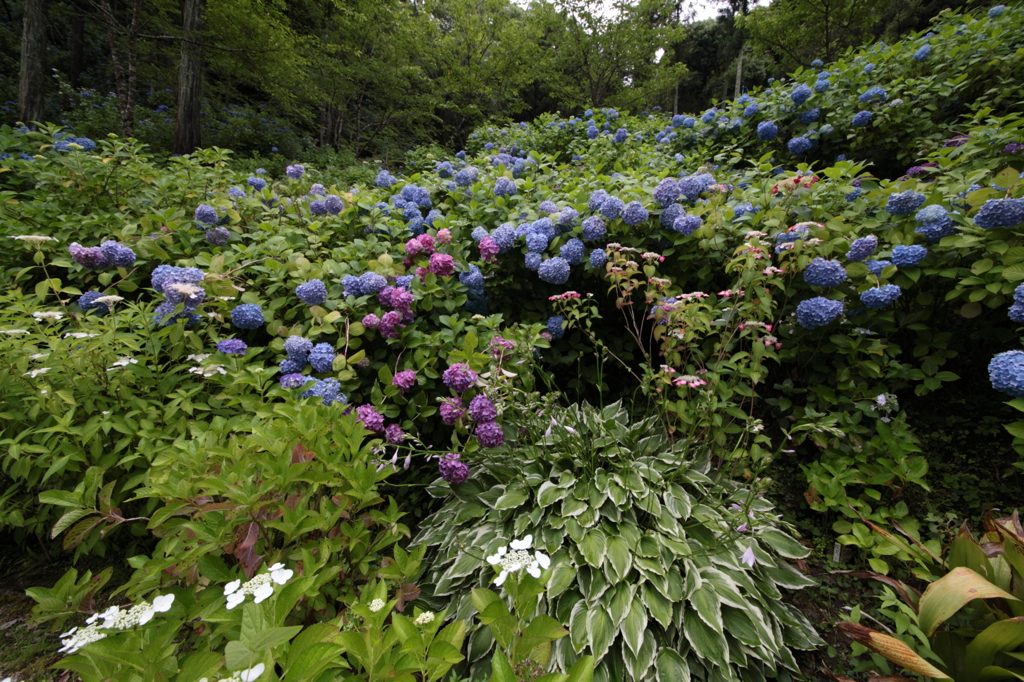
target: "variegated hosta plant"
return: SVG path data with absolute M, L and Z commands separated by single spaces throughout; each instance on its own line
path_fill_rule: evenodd
M 566 671 L 580 655 L 593 654 L 598 663 L 594 679 L 602 682 L 647 681 L 680 682 L 688 680 L 753 681 L 800 674 L 791 649 L 811 649 L 823 643 L 803 614 L 782 600 L 782 589 L 799 589 L 813 583 L 786 562 L 808 552 L 785 531 L 757 490 L 728 481 L 714 481 L 685 442 L 670 442 L 655 418 L 633 423 L 619 404 L 599 410 L 588 405 L 523 412 L 506 432 L 517 434 L 494 456 L 473 464 L 473 478 L 456 486 L 439 481 L 431 488 L 433 495 L 449 496 L 449 502 L 425 522 L 416 541 L 429 545 L 424 582 L 433 585 L 434 598 L 450 600 L 450 614 L 469 621 L 473 613 L 472 588 L 492 583 L 496 572 L 484 559 L 510 540 L 532 534 L 535 548 L 551 556 L 547 591 L 538 600 L 537 612 L 550 614 L 569 629 L 570 637 L 553 642 L 552 665 Z M 478 680 L 489 666 L 493 637 L 485 626 L 470 636 L 465 673 Z

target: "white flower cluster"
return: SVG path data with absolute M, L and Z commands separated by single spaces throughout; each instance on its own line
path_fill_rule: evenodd
M 368 607 L 371 612 L 376 613 L 382 610 L 385 606 L 385 602 L 380 599 L 375 599 L 370 602 Z
M 29 334 L 28 330 L 18 329 L 8 329 L 6 330 L 0 330 L 0 333 L 11 335 Z
M 94 333 L 76 332 L 69 332 L 64 335 L 64 338 L 73 338 L 78 339 L 93 338 L 99 335 Z
M 53 321 L 60 321 L 63 317 L 63 313 L 56 311 L 36 311 L 31 314 L 38 321 L 44 320 Z
M 57 240 L 49 236 L 35 235 L 20 235 L 11 237 L 13 239 L 24 241 L 34 244 L 39 244 L 51 241 L 55 241 Z
M 269 567 L 268 572 L 258 575 L 243 585 L 240 580 L 235 580 L 224 586 L 224 593 L 227 597 L 227 603 L 226 607 L 229 611 L 244 602 L 246 596 L 252 595 L 256 604 L 260 603 L 273 595 L 273 587 L 271 583 L 282 585 L 292 578 L 294 572 L 290 569 L 286 569 L 283 564 L 277 563 Z
M 533 535 L 527 535 L 523 540 L 513 541 L 507 546 L 500 547 L 495 555 L 486 557 L 486 561 L 493 566 L 499 566 L 501 571 L 493 583 L 498 586 L 502 585 L 510 574 L 525 569 L 533 578 L 539 578 L 542 570 L 549 568 L 551 564 L 550 557 L 537 550 L 532 556 L 528 550 L 532 547 Z
M 107 369 L 108 372 L 114 370 L 118 368 L 125 367 L 131 364 L 138 364 L 137 360 L 131 357 L 124 356 L 119 358 L 118 360 L 113 363 L 111 367 Z
M 230 677 L 225 678 L 221 678 L 216 682 L 255 682 L 265 672 L 265 665 L 260 663 L 251 668 L 233 673 Z M 198 682 L 209 682 L 208 678 L 202 677 Z
M 149 623 L 156 613 L 163 613 L 170 609 L 175 598 L 172 593 L 154 598 L 152 603 L 145 601 L 126 610 L 116 606 L 112 606 L 102 613 L 90 616 L 86 621 L 86 628 L 73 628 L 69 631 L 60 635 L 62 646 L 58 651 L 62 653 L 73 653 L 88 643 L 100 640 L 107 636 L 106 630 L 124 630 Z
M 427 611 L 422 613 L 413 620 L 413 623 L 418 626 L 424 626 L 429 624 L 433 622 L 435 618 L 435 614 L 431 612 Z
M 200 365 L 189 369 L 188 372 L 194 374 L 201 375 L 205 378 L 209 378 L 219 373 L 223 375 L 227 373 L 224 365 L 216 364 L 212 364 L 210 365 Z
M 23 376 L 27 376 L 31 378 L 35 378 L 40 375 L 45 374 L 50 368 L 43 367 L 24 373 Z

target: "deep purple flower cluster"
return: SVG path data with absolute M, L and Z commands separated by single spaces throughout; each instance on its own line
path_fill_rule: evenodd
M 295 292 L 298 298 L 304 303 L 308 305 L 321 305 L 326 302 L 328 294 L 325 284 L 320 279 L 313 279 L 296 287 Z
M 288 165 L 286 168 L 286 176 L 294 180 L 300 180 L 305 172 L 304 166 L 300 164 L 295 164 L 293 165 Z
M 328 213 L 332 215 L 338 215 L 344 208 L 344 204 L 340 197 L 336 195 L 329 195 L 322 201 Z
M 496 242 L 489 236 L 484 236 L 479 243 L 479 247 L 482 260 L 489 262 L 494 260 L 496 256 L 500 253 L 500 249 Z
M 452 485 L 458 485 L 463 483 L 468 480 L 470 473 L 469 468 L 464 462 L 459 461 L 460 455 L 456 453 L 447 453 L 444 457 L 440 458 L 438 464 L 440 475 L 447 482 Z
M 497 447 L 503 444 L 505 441 L 503 430 L 497 422 L 491 421 L 480 423 L 475 430 L 475 434 L 480 443 L 484 447 Z
M 410 388 L 416 384 L 416 372 L 413 370 L 402 370 L 395 374 L 392 379 L 392 384 L 397 387 L 398 387 L 401 393 L 405 393 Z
M 471 419 L 479 423 L 494 421 L 497 416 L 497 411 L 492 401 L 486 395 L 480 394 L 471 399 L 468 412 Z
M 911 267 L 915 266 L 926 257 L 928 252 L 927 248 L 917 245 L 906 246 L 901 245 L 894 247 L 891 258 L 893 264 L 899 267 Z
M 544 281 L 553 284 L 563 284 L 568 280 L 570 272 L 570 266 L 567 260 L 561 257 L 555 257 L 544 260 L 538 267 L 538 276 Z
M 205 236 L 207 242 L 214 246 L 222 246 L 228 243 L 231 235 L 230 231 L 225 227 L 220 226 L 206 231 Z
M 466 413 L 462 403 L 461 398 L 456 397 L 454 398 L 446 398 L 442 399 L 439 412 L 444 423 L 450 426 L 455 425 Z
M 110 267 L 110 263 L 103 252 L 100 247 L 83 247 L 75 241 L 67 248 L 74 261 L 88 270 L 97 271 Z
M 993 357 L 988 366 L 989 375 L 992 387 L 996 390 L 1007 394 L 1015 398 L 1024 398 L 1024 352 L 1018 350 L 1003 352 Z
M 856 262 L 862 262 L 870 256 L 874 254 L 878 245 L 878 238 L 873 235 L 857 239 L 852 242 L 849 250 L 846 255 L 848 260 Z
M 887 284 L 880 287 L 873 288 L 866 290 L 860 294 L 860 300 L 867 308 L 874 309 L 882 309 L 894 303 L 900 296 L 902 292 L 901 288 L 894 284 Z
M 239 339 L 228 339 L 218 342 L 216 347 L 219 352 L 231 355 L 244 355 L 248 347 L 246 343 Z
M 800 326 L 807 329 L 814 329 L 827 325 L 843 314 L 843 302 L 820 297 L 816 297 L 799 302 L 797 309 L 797 321 Z
M 833 287 L 838 286 L 848 279 L 843 265 L 837 261 L 832 260 L 828 260 L 819 257 L 812 260 L 807 266 L 804 271 L 804 280 L 812 286 L 825 287 Z
M 991 199 L 985 202 L 974 218 L 976 225 L 984 229 L 1004 227 L 1014 227 L 1024 221 L 1024 199 L 1004 198 L 1006 199 Z
M 464 363 L 457 363 L 452 365 L 443 372 L 442 377 L 444 384 L 452 389 L 457 393 L 462 394 L 477 382 L 477 374 Z
M 235 307 L 231 312 L 232 323 L 236 326 L 242 329 L 257 329 L 263 326 L 265 323 L 264 315 L 261 306 L 254 304 L 242 304 Z
M 373 405 L 365 404 L 357 407 L 356 410 L 358 417 L 358 421 L 368 430 L 375 433 L 384 433 L 384 416 L 379 413 Z
M 892 215 L 909 215 L 913 213 L 923 204 L 926 199 L 926 195 L 910 190 L 892 194 L 888 197 L 885 210 Z

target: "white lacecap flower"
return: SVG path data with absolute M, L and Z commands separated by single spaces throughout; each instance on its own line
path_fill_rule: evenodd
M 238 579 L 225 585 L 224 593 L 227 597 L 226 609 L 230 610 L 243 603 L 247 595 L 253 595 L 255 603 L 260 603 L 273 595 L 273 587 L 271 583 L 284 584 L 291 578 L 294 573 L 291 569 L 285 569 L 283 564 L 278 563 L 270 567 L 267 573 L 259 574 L 244 584 Z
M 376 613 L 382 610 L 385 606 L 385 602 L 380 599 L 375 599 L 370 602 L 368 607 L 370 611 Z
M 201 362 L 208 358 L 212 354 L 191 354 L 186 357 L 186 360 L 196 361 L 197 362 Z
M 532 547 L 533 538 L 531 534 L 521 540 L 513 541 L 506 547 L 500 547 L 495 555 L 485 557 L 488 563 L 501 569 L 499 574 L 493 583 L 498 586 L 502 585 L 510 574 L 525 569 L 533 578 L 539 578 L 542 570 L 549 568 L 551 564 L 550 557 L 537 550 L 532 556 L 528 550 Z
M 43 367 L 24 373 L 23 376 L 27 376 L 31 378 L 35 378 L 40 375 L 45 374 L 50 368 Z
M 127 366 L 131 364 L 138 364 L 137 360 L 131 357 L 123 356 L 114 362 L 111 367 L 106 370 L 111 371 L 118 368 Z
M 260 663 L 249 669 L 239 672 L 238 676 L 241 682 L 254 682 L 261 676 L 265 670 L 265 664 Z
M 98 336 L 98 334 L 81 332 L 69 332 L 64 335 L 64 338 L 72 338 L 79 339 L 92 338 Z
M 265 583 L 258 586 L 253 592 L 254 602 L 258 604 L 273 595 L 273 589 L 272 585 L 268 583 Z
M 239 589 L 241 582 L 239 579 L 237 579 L 228 583 L 224 586 L 224 595 L 229 595 L 233 593 Z
M 60 321 L 63 317 L 63 313 L 56 311 L 36 311 L 31 314 L 37 320 Z
M 9 335 L 13 335 L 28 334 L 28 330 L 18 329 L 10 329 L 6 330 L 0 330 L 0 333 Z
M 14 239 L 28 242 L 34 244 L 38 244 L 56 240 L 56 239 L 48 236 L 36 235 L 18 235 L 11 237 Z M 6 680 L 2 682 L 7 682 Z
M 111 304 L 119 302 L 124 300 L 124 298 L 120 296 L 114 295 L 106 295 L 94 299 L 93 303 L 107 304 Z

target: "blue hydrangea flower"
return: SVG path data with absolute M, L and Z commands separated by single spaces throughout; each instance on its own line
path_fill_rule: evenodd
M 315 384 L 300 395 L 301 398 L 316 397 L 321 397 L 323 406 L 329 406 L 336 402 L 343 404 L 347 402 L 347 397 L 341 393 L 340 383 L 336 379 L 330 378 L 320 380 L 314 380 Z
M 385 277 L 374 272 L 370 271 L 360 275 L 358 279 L 359 281 L 359 288 L 363 295 L 374 295 L 380 292 L 387 285 L 387 281 Z
M 859 101 L 863 103 L 872 102 L 884 102 L 887 97 L 887 93 L 883 88 L 875 86 L 870 88 L 859 96 Z
M 526 254 L 524 261 L 524 265 L 527 269 L 535 271 L 538 270 L 543 258 L 542 254 L 538 252 L 531 252 Z
M 814 92 L 820 94 L 827 92 L 830 86 L 830 82 L 827 78 L 823 78 L 816 81 L 813 87 Z
M 312 196 L 326 196 L 326 190 L 324 186 L 320 183 L 312 184 L 308 194 Z
M 499 248 L 499 253 L 505 253 L 514 247 L 515 239 L 515 229 L 509 222 L 496 228 L 490 236 Z
M 598 189 L 591 194 L 588 203 L 588 210 L 594 211 L 599 210 L 604 202 L 609 196 L 606 190 L 602 189 Z
M 922 61 L 926 59 L 930 56 L 931 52 L 931 47 L 929 44 L 925 44 L 914 53 L 913 59 L 917 61 Z
M 320 200 L 314 200 L 309 203 L 309 209 L 311 213 L 316 216 L 326 215 L 328 211 L 324 201 Z
M 485 280 L 484 276 L 477 266 L 470 264 L 470 269 L 459 274 L 459 279 L 460 283 L 467 287 L 470 291 L 479 294 L 483 294 L 485 287 Z
M 543 252 L 547 247 L 550 241 L 550 237 L 545 233 L 536 231 L 532 231 L 526 235 L 526 241 L 527 247 L 530 252 L 539 253 Z
M 926 199 L 924 194 L 915 192 L 911 190 L 906 191 L 889 195 L 886 205 L 885 210 L 892 215 L 909 215 L 913 213 L 923 204 Z
M 686 116 L 682 114 L 678 114 L 672 117 L 671 124 L 674 127 L 679 127 L 683 126 Z
M 228 195 L 234 198 L 240 198 L 245 197 L 245 191 L 239 188 L 232 187 L 227 190 Z
M 244 341 L 232 338 L 220 341 L 216 346 L 218 352 L 224 353 L 230 355 L 244 355 L 248 347 Z
M 395 185 L 400 181 L 388 171 L 381 169 L 375 179 L 375 186 L 381 188 L 389 188 Z
M 1018 350 L 1003 352 L 993 357 L 988 366 L 989 376 L 992 387 L 996 390 L 1016 398 L 1024 398 L 1024 352 Z
M 740 204 L 739 204 L 733 208 L 734 217 L 733 220 L 736 221 L 742 218 L 743 216 L 756 214 L 759 211 L 749 202 L 745 202 Z
M 597 268 L 603 268 L 607 262 L 607 255 L 604 249 L 593 249 L 590 253 L 588 260 L 590 267 Z
M 842 302 L 820 297 L 816 297 L 799 302 L 797 309 L 797 321 L 800 326 L 806 329 L 814 329 L 827 325 L 835 320 L 843 314 L 844 307 Z
M 667 207 L 678 199 L 681 193 L 678 182 L 675 178 L 667 177 L 660 181 L 653 193 L 654 199 L 659 202 L 662 208 Z
M 308 363 L 307 363 L 305 359 L 297 360 L 289 358 L 280 362 L 279 364 L 280 370 L 280 374 L 284 375 L 291 374 L 296 374 L 302 371 Z
M 205 237 L 207 242 L 214 246 L 222 246 L 228 243 L 231 235 L 230 231 L 225 227 L 221 226 L 205 231 Z
M 811 62 L 811 66 L 814 68 L 821 68 L 823 65 L 823 61 L 819 59 L 816 59 Z
M 799 119 L 802 124 L 807 125 L 818 120 L 820 116 L 820 108 L 813 108 L 800 114 Z
M 301 179 L 301 178 L 305 172 L 304 166 L 300 164 L 295 164 L 293 165 L 288 165 L 286 168 L 286 174 L 290 179 L 297 180 Z
M 905 246 L 901 245 L 894 248 L 891 257 L 892 263 L 898 267 L 912 267 L 916 265 L 927 256 L 928 251 L 926 247 L 917 245 Z
M 512 179 L 505 177 L 499 177 L 495 183 L 493 191 L 496 196 L 509 196 L 514 195 L 517 191 L 517 187 L 515 183 Z
M 455 173 L 454 179 L 457 186 L 462 187 L 467 187 L 474 183 L 477 180 L 479 173 L 478 169 L 472 166 L 468 166 Z
M 328 293 L 325 285 L 320 279 L 313 279 L 296 287 L 295 292 L 298 298 L 304 303 L 308 305 L 321 305 L 326 302 Z
M 717 113 L 717 109 L 713 108 L 704 113 L 701 117 L 701 121 L 706 124 L 710 123 L 714 120 Z
M 401 196 L 407 201 L 415 204 L 420 207 L 426 208 L 430 208 L 432 204 L 429 191 L 427 189 L 414 185 L 407 185 L 401 189 Z
M 557 220 L 557 225 L 564 227 L 572 227 L 579 216 L 579 212 L 573 207 L 565 207 L 558 213 Z
M 300 336 L 292 335 L 284 342 L 284 348 L 289 360 L 300 363 L 303 368 L 307 361 L 309 353 L 313 349 L 313 345 L 311 341 Z
M 96 299 L 106 295 L 98 291 L 87 291 L 80 296 L 78 300 L 79 307 L 86 312 L 94 310 L 104 314 L 109 313 L 109 306 L 105 303 L 96 302 Z
M 281 388 L 297 388 L 302 386 L 306 383 L 312 381 L 317 381 L 315 378 L 309 377 L 297 372 L 289 373 L 282 372 L 279 381 Z
M 564 326 L 566 321 L 565 317 L 558 315 L 552 316 L 547 320 L 546 327 L 553 340 L 560 340 L 564 335 L 565 330 Z
M 852 122 L 853 127 L 866 127 L 870 122 L 873 116 L 873 112 L 863 110 L 854 115 Z
M 801 155 L 810 150 L 813 146 L 812 142 L 807 137 L 796 137 L 789 140 L 787 147 L 790 153 L 794 155 Z
M 570 267 L 568 262 L 562 257 L 555 257 L 542 261 L 538 268 L 538 275 L 542 280 L 552 284 L 564 284 L 568 279 L 570 272 Z
M 185 267 L 179 267 L 168 265 L 159 265 L 153 272 L 151 276 L 151 285 L 154 290 L 164 293 L 164 286 L 171 283 L 184 283 L 197 284 L 203 280 L 204 276 L 203 271 L 197 268 Z
M 455 154 L 455 157 L 460 160 L 464 161 L 467 157 L 467 153 L 465 150 L 461 150 Z
M 881 276 L 883 269 L 893 264 L 889 261 L 883 260 L 870 260 L 865 262 L 865 264 L 868 268 L 871 274 L 877 276 Z
M 953 221 L 949 215 L 946 215 L 939 220 L 933 222 L 929 222 L 915 228 L 915 233 L 924 234 L 927 244 L 935 244 L 941 241 L 942 238 L 956 234 L 957 230 Z
M 560 255 L 571 265 L 578 265 L 582 263 L 584 256 L 584 243 L 578 239 L 574 238 L 564 244 L 560 249 Z
M 769 141 L 775 139 L 778 133 L 778 126 L 772 121 L 763 121 L 758 124 L 756 131 L 758 138 L 762 141 Z
M 874 254 L 878 245 L 878 238 L 873 235 L 853 240 L 846 256 L 848 260 L 856 262 L 866 261 L 865 259 Z
M 332 371 L 332 364 L 336 355 L 331 344 L 325 343 L 319 343 L 313 347 L 308 356 L 308 361 L 315 372 L 324 373 Z
M 838 286 L 848 279 L 843 265 L 837 261 L 829 260 L 819 257 L 812 260 L 807 266 L 804 271 L 804 280 L 812 286 L 825 287 L 833 287 Z
M 881 309 L 887 307 L 896 301 L 900 296 L 902 291 L 899 286 L 892 284 L 887 284 L 880 287 L 873 288 L 866 290 L 860 294 L 860 300 L 868 309 Z
M 876 66 L 872 63 L 867 63 L 864 68 L 864 72 L 865 74 L 869 74 L 876 69 Z
M 554 238 L 558 232 L 555 228 L 553 221 L 549 217 L 544 217 L 533 222 L 530 227 L 531 231 L 544 234 L 549 240 Z
M 617 130 L 612 139 L 614 144 L 620 144 L 626 141 L 629 134 L 626 128 L 621 128 Z
M 625 207 L 625 203 L 617 197 L 609 196 L 601 205 L 600 211 L 605 218 L 612 220 L 619 217 Z
M 135 263 L 136 259 L 136 255 L 132 249 L 115 241 L 109 240 L 100 244 L 100 250 L 109 263 L 115 267 L 132 267 Z
M 589 140 L 596 139 L 600 134 L 598 128 L 594 125 L 589 125 L 586 134 Z
M 801 84 L 791 92 L 790 96 L 795 105 L 799 106 L 804 104 L 811 95 L 812 93 L 811 89 L 805 84 Z
M 1002 16 L 1006 9 L 1006 5 L 997 5 L 990 8 L 987 13 L 988 18 L 993 19 L 998 18 Z
M 219 221 L 218 211 L 213 207 L 206 204 L 199 204 L 194 213 L 194 219 L 200 223 L 210 225 L 216 225 Z
M 622 210 L 622 219 L 627 225 L 634 226 L 638 225 L 648 220 L 649 214 L 646 208 L 638 201 L 632 201 Z
M 236 326 L 242 329 L 257 329 L 263 326 L 265 323 L 264 315 L 261 306 L 254 304 L 242 304 L 235 307 L 231 312 L 232 323 Z
M 248 185 L 258 192 L 262 192 L 266 187 L 267 183 L 264 179 L 257 177 L 250 177 L 247 181 Z
M 1024 221 L 1024 199 L 1006 198 L 1008 199 L 988 199 L 975 216 L 974 221 L 977 226 L 986 229 L 1005 227 L 1014 227 Z
M 1015 302 L 1009 309 L 1007 314 L 1009 319 L 1015 322 L 1024 323 L 1024 303 L 1020 302 Z
M 550 214 L 558 212 L 559 208 L 555 202 L 550 200 L 545 201 L 541 202 L 537 209 L 544 214 Z
M 749 118 L 755 115 L 759 112 L 759 107 L 758 103 L 754 102 L 746 106 L 743 111 L 743 116 Z
M 672 226 L 673 230 L 683 235 L 689 235 L 704 225 L 701 217 L 689 215 L 684 215 L 676 219 Z
M 440 178 L 448 178 L 453 176 L 454 169 L 450 161 L 443 161 L 436 164 L 435 171 Z
M 683 206 L 679 204 L 672 204 L 663 210 L 659 218 L 661 225 L 667 228 L 671 229 L 676 219 L 686 214 Z
M 691 175 L 680 178 L 679 184 L 681 195 L 690 201 L 696 200 L 701 194 L 709 189 L 715 182 L 714 177 L 708 173 Z
M 333 215 L 338 215 L 344 208 L 344 204 L 340 197 L 336 195 L 328 195 L 323 201 L 323 203 L 328 212 Z
M 606 231 L 606 225 L 600 216 L 591 216 L 583 221 L 582 226 L 581 237 L 585 240 L 592 241 L 604 238 Z

